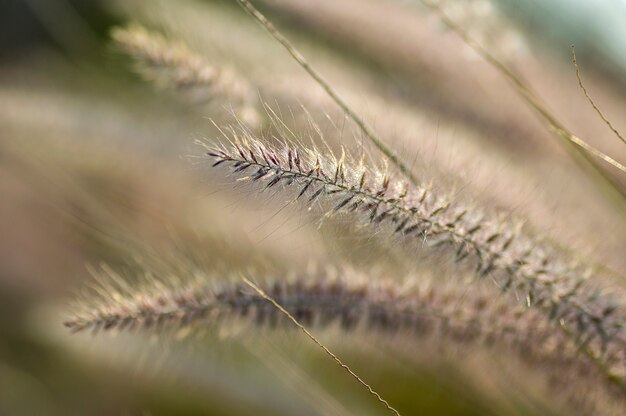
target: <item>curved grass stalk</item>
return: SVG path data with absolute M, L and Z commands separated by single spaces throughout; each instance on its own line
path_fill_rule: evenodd
M 602 188 L 606 195 L 618 204 L 622 210 L 626 210 L 626 192 L 588 155 L 590 154 L 608 163 L 626 174 L 626 166 L 597 149 L 569 131 L 548 109 L 539 98 L 517 73 L 502 62 L 470 37 L 462 28 L 449 18 L 443 10 L 433 0 L 418 0 L 437 15 L 444 24 L 458 35 L 465 43 L 490 64 L 508 80 L 526 103 L 538 113 L 552 132 L 563 139 L 568 143 L 575 145 L 570 149 L 576 152 L 571 154 L 584 165 L 589 173 L 595 178 L 597 183 L 603 184 Z
M 619 140 L 626 144 L 626 140 L 607 118 L 605 116 L 600 109 L 596 104 L 589 94 L 582 80 L 580 73 L 580 69 L 577 62 L 576 58 L 575 49 L 572 44 L 572 55 L 571 59 L 574 66 L 577 80 L 580 88 L 594 110 Z

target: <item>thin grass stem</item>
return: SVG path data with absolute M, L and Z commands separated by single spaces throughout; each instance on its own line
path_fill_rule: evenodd
M 289 42 L 287 38 L 278 31 L 272 23 L 247 0 L 237 0 L 242 7 L 262 26 L 267 30 L 269 34 L 281 44 L 301 67 L 317 82 L 328 95 L 363 132 L 366 136 L 415 186 L 418 182 L 417 179 L 405 163 L 392 151 L 355 110 L 352 109 L 347 103 L 311 65 L 307 61 L 301 53 Z
M 346 364 L 341 360 L 312 334 L 288 311 L 264 291 L 247 278 L 243 276 L 241 276 L 244 282 L 253 289 L 261 296 L 270 302 L 291 321 L 329 356 L 343 369 L 360 384 L 367 389 L 369 393 L 375 397 L 380 402 L 393 414 L 397 416 L 401 414 L 393 407 L 387 401 L 359 376 Z
M 618 183 L 589 157 L 590 154 L 602 160 L 623 172 L 626 173 L 626 166 L 597 149 L 569 131 L 547 108 L 527 84 L 522 81 L 522 77 L 502 62 L 473 39 L 458 25 L 436 4 L 430 0 L 418 0 L 437 15 L 444 24 L 453 31 L 470 47 L 480 56 L 488 62 L 510 82 L 526 103 L 538 113 L 547 125 L 549 130 L 569 143 L 574 145 L 571 149 L 576 151 L 572 155 L 577 160 L 587 167 L 587 171 L 595 178 L 597 182 L 604 185 L 600 188 L 626 213 L 626 193 Z
M 600 109 L 596 104 L 589 94 L 583 82 L 580 73 L 580 69 L 576 57 L 575 48 L 573 44 L 571 48 L 572 55 L 571 59 L 574 66 L 577 79 L 580 88 L 589 102 L 593 108 L 603 121 L 622 142 L 626 145 L 626 140 L 620 133 L 605 116 Z

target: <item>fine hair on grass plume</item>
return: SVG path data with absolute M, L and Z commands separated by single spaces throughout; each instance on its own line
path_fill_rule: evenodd
M 415 187 L 403 181 L 394 180 L 386 171 L 367 167 L 361 158 L 358 162 L 344 153 L 340 158 L 317 149 L 292 145 L 283 137 L 278 139 L 284 144 L 272 146 L 256 138 L 249 130 L 231 128 L 223 144 L 206 144 L 206 156 L 215 168 L 224 167 L 238 179 L 260 184 L 263 191 L 278 186 L 292 193 L 294 200 L 302 200 L 305 204 L 318 206 L 322 215 L 346 214 L 358 222 L 386 229 L 406 242 L 407 251 L 429 249 L 463 264 L 474 265 L 477 275 L 491 278 L 502 292 L 513 290 L 517 296 L 521 294 L 527 306 L 538 309 L 555 324 L 555 329 L 564 331 L 606 371 L 609 378 L 623 385 L 624 351 L 626 344 L 623 309 L 600 287 L 589 281 L 586 267 L 576 264 L 557 249 L 530 236 L 519 227 L 490 212 L 473 207 L 426 186 Z
M 394 279 L 374 278 L 353 270 L 328 270 L 280 275 L 255 276 L 254 291 L 248 284 L 229 276 L 213 276 L 189 269 L 184 277 L 163 277 L 147 270 L 143 284 L 128 285 L 120 274 L 107 266 L 92 271 L 97 282 L 92 293 L 86 293 L 64 324 L 73 332 L 137 332 L 165 336 L 170 333 L 190 335 L 221 332 L 220 328 L 245 325 L 256 328 L 294 329 L 290 318 L 307 327 L 321 329 L 332 327 L 344 333 L 365 334 L 369 336 L 434 346 L 438 349 L 466 353 L 473 350 L 504 354 L 523 363 L 538 374 L 548 378 L 561 373 L 559 380 L 567 380 L 570 374 L 584 373 L 599 381 L 595 389 L 603 390 L 602 375 L 593 364 L 564 333 L 555 330 L 539 311 L 523 309 L 521 305 L 512 304 L 504 297 L 493 298 L 491 290 L 469 291 L 454 284 L 441 284 L 423 276 L 409 277 L 401 283 Z M 551 387 L 558 394 L 568 398 L 572 386 L 560 381 Z M 286 317 L 268 298 L 280 305 L 291 317 Z M 608 393 L 612 391 L 612 384 L 606 384 Z M 586 406 L 594 406 L 592 398 Z

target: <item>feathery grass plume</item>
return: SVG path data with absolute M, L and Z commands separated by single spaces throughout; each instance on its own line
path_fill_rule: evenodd
M 171 41 L 160 34 L 149 30 L 138 24 L 134 23 L 122 28 L 113 29 L 111 36 L 118 48 L 132 58 L 137 73 L 147 80 L 153 82 L 163 88 L 169 88 L 180 92 L 187 96 L 195 103 L 201 103 L 210 102 L 218 99 L 232 104 L 238 117 L 249 122 L 251 126 L 257 126 L 261 120 L 258 110 L 258 99 L 254 89 L 247 80 L 230 67 L 218 67 L 209 63 L 201 56 L 189 50 L 184 44 Z
M 386 279 L 368 279 L 354 271 L 345 271 L 341 275 L 329 272 L 307 275 L 292 275 L 287 278 L 267 278 L 259 286 L 303 324 L 316 327 L 326 327 L 335 323 L 344 331 L 373 331 L 388 334 L 397 333 L 412 334 L 419 338 L 444 337 L 461 345 L 481 343 L 514 347 L 529 357 L 539 360 L 566 362 L 577 355 L 576 346 L 560 333 L 555 331 L 539 313 L 525 311 L 518 305 L 511 305 L 502 298 L 490 299 L 488 293 L 480 291 L 470 292 L 452 285 L 438 285 L 413 279 L 402 284 Z M 222 325 L 234 319 L 243 319 L 256 326 L 288 326 L 289 321 L 282 313 L 242 282 L 212 279 L 202 274 L 170 281 L 150 275 L 140 289 L 130 287 L 121 276 L 107 266 L 103 266 L 101 270 L 92 272 L 98 279 L 99 288 L 85 294 L 85 299 L 77 304 L 76 312 L 63 324 L 73 332 L 130 331 L 164 332 L 168 328 L 176 330 L 214 325 Z
M 464 288 L 411 278 L 399 286 L 396 280 L 372 279 L 349 270 L 338 273 L 330 271 L 292 275 L 286 278 L 266 277 L 257 285 L 302 324 L 314 328 L 336 327 L 342 331 L 361 332 L 389 337 L 395 334 L 399 339 L 433 343 L 440 350 L 467 352 L 473 349 L 512 354 L 533 370 L 552 379 L 555 373 L 566 375 L 582 373 L 603 379 L 593 364 L 566 335 L 558 331 L 537 311 L 524 309 L 521 305 L 510 304 L 504 297 L 493 299 L 490 292 L 477 290 L 468 292 Z M 181 335 L 230 327 L 236 322 L 254 327 L 294 328 L 290 320 L 274 306 L 242 282 L 211 278 L 201 273 L 183 277 L 169 277 L 162 280 L 153 275 L 147 276 L 142 287 L 128 285 L 122 277 L 107 267 L 94 273 L 100 286 L 85 294 L 85 299 L 65 325 L 73 332 L 106 332 L 133 331 L 163 335 L 172 332 Z M 553 388 L 563 394 L 567 389 L 558 382 Z M 602 384 L 607 388 L 607 393 L 613 391 L 610 384 Z
M 623 310 L 602 289 L 588 280 L 586 270 L 563 257 L 557 250 L 525 234 L 520 228 L 491 214 L 456 201 L 426 186 L 413 187 L 404 182 L 396 182 L 384 171 L 368 169 L 364 164 L 350 160 L 344 153 L 340 159 L 312 148 L 300 148 L 286 144 L 278 148 L 264 144 L 243 128 L 240 134 L 232 129 L 228 144 L 208 145 L 207 156 L 214 162 L 212 167 L 225 166 L 241 180 L 264 183 L 264 190 L 280 185 L 293 191 L 296 199 L 306 199 L 308 204 L 319 202 L 327 216 L 337 213 L 355 213 L 361 222 L 378 226 L 387 226 L 392 234 L 417 243 L 421 247 L 428 246 L 449 257 L 475 265 L 478 276 L 490 276 L 503 292 L 512 289 L 522 293 L 528 307 L 538 308 L 576 341 L 579 347 L 596 360 L 609 373 L 609 377 L 623 383 L 626 375 L 624 364 L 626 337 Z

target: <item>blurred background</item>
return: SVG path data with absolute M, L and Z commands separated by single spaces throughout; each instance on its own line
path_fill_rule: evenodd
M 383 414 L 382 408 L 295 331 L 214 330 L 188 343 L 169 337 L 118 336 L 105 339 L 70 335 L 62 328 L 63 312 L 81 288 L 94 282 L 92 269 L 113 268 L 132 282 L 146 268 L 172 274 L 171 263 L 225 275 L 238 272 L 281 273 L 328 264 L 348 265 L 363 272 L 396 277 L 428 273 L 395 247 L 364 236 L 346 224 L 321 224 L 292 208 L 282 210 L 285 198 L 243 200 L 245 192 L 192 157 L 202 153 L 193 139 L 219 136 L 210 119 L 223 126 L 240 118 L 261 130 L 271 130 L 263 103 L 285 115 L 286 123 L 312 138 L 310 114 L 333 146 L 340 142 L 355 150 L 364 140 L 324 93 L 234 1 L 66 0 L 0 0 L 0 415 Z M 411 165 L 420 179 L 440 184 L 475 202 L 521 217 L 531 227 L 604 271 L 622 285 L 626 266 L 625 175 L 601 164 L 614 186 L 613 196 L 578 162 L 500 75 L 417 0 L 264 0 L 255 2 L 326 78 Z M 517 70 L 568 129 L 618 160 L 626 161 L 626 149 L 597 116 L 580 90 L 569 57 L 573 44 L 587 89 L 619 131 L 626 131 L 626 1 L 450 0 L 440 3 L 443 10 L 481 44 Z M 442 347 L 436 343 L 418 348 L 405 340 L 351 337 L 329 330 L 322 339 L 404 414 L 476 415 L 491 414 L 562 414 L 534 379 L 504 365 L 488 368 L 494 357 L 458 360 L 432 358 Z M 205 102 L 148 82 L 133 70 L 132 60 L 111 43 L 111 28 L 137 22 L 195 51 L 216 67 L 234 69 L 253 97 L 248 120 L 237 105 L 224 97 Z

